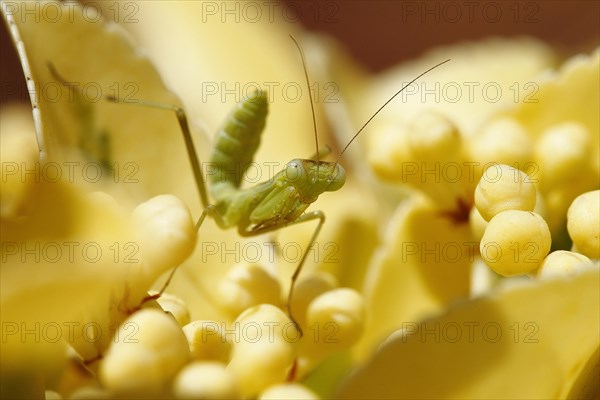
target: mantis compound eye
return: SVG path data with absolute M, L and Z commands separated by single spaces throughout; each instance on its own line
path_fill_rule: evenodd
M 303 183 L 306 178 L 307 174 L 305 169 L 302 164 L 299 160 L 291 160 L 287 165 L 285 171 L 285 176 L 288 182 L 295 185 Z

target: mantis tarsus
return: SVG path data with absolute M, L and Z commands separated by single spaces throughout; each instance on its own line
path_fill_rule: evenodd
M 185 112 L 178 106 L 138 101 L 134 104 L 169 110 L 175 113 L 183 135 L 195 180 L 204 209 L 196 225 L 196 229 L 200 228 L 207 215 L 211 216 L 221 228 L 226 229 L 236 226 L 241 236 L 255 236 L 288 226 L 318 219 L 318 224 L 311 237 L 308 246 L 291 278 L 291 284 L 287 299 L 287 313 L 302 335 L 301 328 L 293 317 L 291 302 L 295 285 L 309 252 L 326 220 L 323 211 L 304 212 L 324 191 L 336 191 L 345 184 L 345 172 L 339 163 L 340 158 L 349 146 L 380 111 L 408 86 L 430 71 L 450 60 L 445 60 L 422 73 L 405 85 L 383 104 L 363 125 L 342 150 L 334 162 L 320 161 L 331 152 L 327 149 L 319 149 L 313 101 L 309 91 L 317 153 L 309 159 L 295 159 L 288 162 L 285 168 L 269 180 L 250 188 L 240 189 L 241 177 L 251 163 L 258 148 L 262 131 L 265 125 L 268 108 L 267 96 L 262 90 L 237 105 L 218 134 L 210 160 L 212 166 L 218 169 L 239 171 L 235 174 L 215 174 L 210 176 L 209 185 L 214 204 L 210 203 L 198 157 L 193 142 Z M 299 51 L 307 84 L 310 87 L 304 54 L 298 42 L 290 35 Z M 151 298 L 156 298 L 164 292 L 176 269 L 174 269 L 159 294 Z M 120 103 L 119 99 L 108 97 L 110 101 Z M 229 179 L 222 178 L 230 175 Z

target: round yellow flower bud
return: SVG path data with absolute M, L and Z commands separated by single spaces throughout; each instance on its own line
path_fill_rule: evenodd
M 529 134 L 523 126 L 516 120 L 512 118 L 500 118 L 490 122 L 486 125 L 476 134 L 465 141 L 466 148 L 469 159 L 476 163 L 476 177 L 480 177 L 486 165 L 492 163 L 505 164 L 514 166 L 525 170 L 533 158 L 533 143 Z
M 456 157 L 461 145 L 461 137 L 455 125 L 443 115 L 437 112 L 430 110 L 424 110 L 413 118 L 410 122 L 408 127 L 409 133 L 409 144 L 414 158 L 421 161 L 430 161 L 439 162 L 449 158 Z
M 550 250 L 551 244 L 551 236 L 548 226 L 542 217 L 535 213 L 518 210 L 508 210 L 500 213 L 493 217 L 489 222 L 480 243 L 480 252 L 483 259 L 490 268 L 500 275 L 507 276 L 526 274 L 536 269 Z
M 582 125 L 575 122 L 567 122 L 550 128 L 541 135 L 535 147 L 535 157 L 540 168 L 541 176 L 540 183 L 544 189 L 550 188 L 560 184 L 564 184 L 569 180 L 584 172 L 589 163 L 590 151 L 590 132 Z
M 600 190 L 596 190 L 579 195 L 573 202 L 567 211 L 567 230 L 574 244 L 581 253 L 591 258 L 600 259 Z
M 314 392 L 304 385 L 297 383 L 288 383 L 284 384 L 273 385 L 263 392 L 258 398 L 260 400 L 300 399 L 305 400 L 316 400 L 320 398 Z
M 261 304 L 270 304 L 279 305 L 281 302 L 281 289 L 278 279 L 259 264 L 245 263 L 234 266 L 228 273 L 226 279 L 222 280 L 218 288 L 219 296 L 219 301 L 223 308 L 229 312 L 231 316 L 236 317 L 243 311 L 251 307 Z
M 117 393 L 126 394 L 156 394 L 161 392 L 178 371 L 189 359 L 189 349 L 187 341 L 181 329 L 173 317 L 161 311 L 148 308 L 136 312 L 123 322 L 115 334 L 108 350 L 100 364 L 99 377 L 104 386 L 108 389 Z
M 241 398 L 237 388 L 237 383 L 232 373 L 227 369 L 225 364 L 220 362 L 196 361 L 185 366 L 179 373 L 175 379 L 173 387 L 173 391 L 176 397 L 182 399 L 234 399 Z
M 196 241 L 196 233 L 195 226 L 188 208 L 183 202 L 173 195 L 159 195 L 141 204 L 135 208 L 132 214 L 132 222 L 136 230 L 136 237 L 145 271 L 147 275 L 156 277 L 168 269 L 175 267 L 183 262 L 193 251 Z
M 359 339 L 364 329 L 365 308 L 363 296 L 353 289 L 345 288 L 340 288 L 326 292 L 315 299 L 309 306 L 307 312 L 307 322 L 308 328 L 305 341 L 312 341 L 322 352 L 351 347 Z
M 571 276 L 593 264 L 590 259 L 584 255 L 569 251 L 563 251 L 561 250 L 550 253 L 543 261 L 537 272 L 537 276 L 542 279 Z
M 486 221 L 490 221 L 494 216 L 503 211 L 510 210 L 516 210 L 531 211 L 535 208 L 536 202 L 536 189 L 534 184 L 524 172 L 507 165 L 497 164 L 489 167 L 485 170 L 475 190 L 475 205 L 480 214 Z
M 263 304 L 249 309 L 242 313 L 234 323 L 235 337 L 233 341 L 233 352 L 228 368 L 234 375 L 239 384 L 240 392 L 244 397 L 252 397 L 274 384 L 284 382 L 293 364 L 296 355 L 295 348 L 295 341 L 300 337 L 294 324 L 279 308 L 268 304 Z
M 302 328 L 306 327 L 306 311 L 309 305 L 315 298 L 324 293 L 337 287 L 338 285 L 337 279 L 330 273 L 322 271 L 314 271 L 301 279 L 296 285 L 294 290 L 294 294 L 291 301 L 291 309 L 295 319 Z

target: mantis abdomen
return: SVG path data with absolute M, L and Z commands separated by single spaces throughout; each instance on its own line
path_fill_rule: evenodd
M 265 91 L 257 91 L 253 96 L 239 103 L 234 109 L 226 120 L 223 126 L 217 133 L 211 157 L 211 172 L 208 178 L 211 195 L 218 203 L 228 198 L 239 189 L 243 175 L 252 162 L 260 143 L 260 137 L 265 126 L 268 109 L 268 100 Z

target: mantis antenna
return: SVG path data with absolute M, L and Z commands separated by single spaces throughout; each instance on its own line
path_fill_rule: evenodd
M 337 165 L 341 157 L 350 145 L 358 136 L 364 129 L 385 106 L 389 104 L 392 100 L 409 86 L 420 78 L 434 69 L 450 61 L 450 58 L 444 61 L 437 64 L 423 72 L 413 79 L 407 84 L 405 85 L 392 96 L 366 121 L 358 131 L 350 140 L 342 150 L 336 159 L 335 164 Z
M 304 53 L 297 40 L 290 34 L 290 38 L 292 39 L 296 46 L 300 54 L 302 60 L 302 64 L 307 85 L 310 102 L 311 108 L 315 139 L 316 147 L 316 155 L 317 167 L 318 169 L 319 155 L 319 150 L 317 130 L 315 113 L 313 101 L 311 92 L 310 87 L 310 82 L 306 66 L 306 63 Z
M 414 78 L 410 82 L 405 85 L 392 96 L 369 118 L 349 141 L 339 154 L 335 162 L 336 166 L 341 158 L 341 157 L 350 145 L 373 119 L 396 97 L 409 86 L 426 74 L 440 66 L 450 61 L 450 58 L 431 67 Z M 297 40 L 290 33 L 290 37 L 299 51 L 301 57 L 303 69 L 308 89 L 314 132 L 316 148 L 316 155 L 317 167 L 318 169 L 319 155 L 319 151 L 318 138 L 314 105 L 310 88 L 310 81 L 307 70 L 305 56 L 303 51 Z

